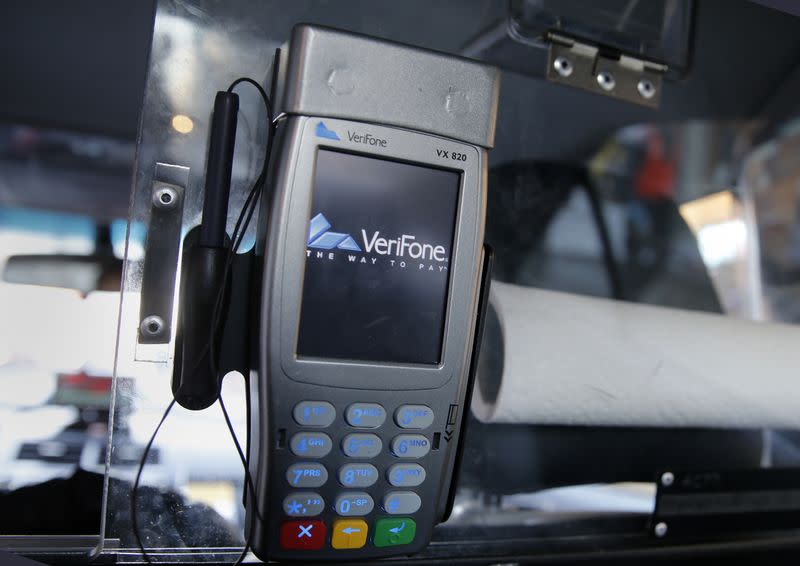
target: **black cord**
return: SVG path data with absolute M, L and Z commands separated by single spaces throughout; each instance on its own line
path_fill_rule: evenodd
M 156 437 L 160 429 L 176 402 L 174 398 L 168 405 L 147 444 L 140 460 L 136 477 L 132 490 L 131 497 L 131 513 L 132 529 L 138 546 L 145 560 L 148 564 L 152 562 L 145 550 L 142 540 L 141 534 L 139 530 L 137 518 L 137 496 L 139 484 L 146 460 Z
M 235 87 L 242 83 L 249 83 L 258 90 L 267 111 L 268 137 L 261 171 L 246 198 L 230 239 L 231 244 L 226 255 L 226 262 L 223 270 L 224 274 L 222 284 L 217 294 L 213 311 L 212 322 L 209 329 L 209 336 L 206 344 L 199 355 L 194 367 L 189 373 L 193 373 L 198 368 L 197 364 L 205 357 L 205 353 L 209 350 L 209 364 L 213 375 L 219 370 L 216 358 L 216 348 L 217 332 L 221 330 L 219 325 L 224 305 L 228 282 L 233 260 L 240 246 L 256 208 L 257 204 L 265 186 L 275 133 L 274 115 L 269 97 L 263 87 L 251 78 L 244 77 L 236 80 L 228 87 L 227 92 L 232 92 Z
M 249 83 L 257 89 L 265 105 L 268 122 L 268 136 L 262 168 L 243 205 L 231 236 L 231 245 L 227 251 L 223 280 L 215 301 L 214 311 L 209 332 L 209 339 L 201 354 L 201 360 L 209 350 L 209 360 L 213 373 L 218 373 L 219 369 L 217 362 L 215 343 L 220 324 L 228 282 L 233 261 L 255 212 L 266 182 L 275 133 L 275 125 L 271 101 L 262 86 L 252 79 L 247 77 L 235 80 L 226 91 L 230 93 L 239 83 Z M 131 517 L 134 536 L 144 559 L 148 564 L 152 562 L 144 547 L 138 525 L 136 512 L 139 484 L 146 460 L 157 434 L 176 402 L 172 399 L 147 444 L 139 464 L 131 495 Z M 255 503 L 256 492 L 252 476 L 249 469 L 249 460 L 242 450 L 237 438 L 223 401 L 220 394 L 219 401 L 227 425 L 245 470 L 246 482 L 245 490 L 250 489 L 250 496 Z M 255 521 L 251 520 L 243 551 L 234 564 L 236 566 L 241 564 L 251 547 Z M 253 508 L 259 520 L 264 520 L 255 504 Z
M 264 160 L 261 171 L 246 199 L 236 223 L 231 238 L 231 246 L 228 251 L 224 271 L 225 275 L 216 299 L 208 343 L 210 348 L 209 362 L 213 374 L 219 370 L 216 358 L 217 354 L 215 346 L 216 340 L 216 333 L 219 328 L 220 319 L 223 309 L 229 275 L 233 260 L 240 246 L 256 208 L 266 182 L 267 173 L 275 135 L 275 127 L 272 106 L 268 96 L 262 86 L 250 78 L 239 78 L 230 85 L 227 92 L 231 92 L 239 83 L 247 83 L 253 85 L 259 92 L 266 108 L 268 124 L 268 137 L 265 150 Z
M 255 494 L 256 492 L 252 476 L 249 469 L 249 459 L 245 456 L 237 437 L 230 418 L 221 395 L 219 396 L 219 402 L 225 421 L 245 470 L 246 481 L 252 497 L 255 503 Z M 248 534 L 245 540 L 245 547 L 237 560 L 233 566 L 239 566 L 246 556 L 250 548 L 254 528 L 253 528 L 255 521 L 251 520 Z M 263 516 L 261 515 L 256 502 L 252 507 L 260 521 L 264 522 Z
M 257 88 L 265 105 L 268 121 L 268 137 L 262 170 L 243 206 L 242 214 L 247 212 L 242 225 L 242 215 L 238 218 L 231 240 L 232 244 L 226 265 L 226 272 L 240 246 L 264 188 L 275 135 L 275 125 L 272 108 L 269 98 L 263 88 L 250 78 L 241 78 L 234 81 L 227 91 L 231 92 L 239 83 L 246 82 Z M 253 502 L 252 506 L 259 520 L 263 522 L 263 518 L 258 509 L 255 488 L 249 465 L 249 459 L 242 451 L 220 393 L 219 401 L 227 426 L 244 468 L 246 480 L 245 490 L 250 489 L 250 497 Z M 252 539 L 254 532 L 255 521 L 251 518 L 249 530 L 245 538 L 245 545 L 240 555 L 235 562 L 233 566 L 239 566 L 247 555 L 252 545 Z M 228 280 L 226 276 L 222 289 L 218 297 L 213 319 L 213 326 L 217 326 L 224 297 L 224 290 Z M 218 371 L 213 342 L 211 348 L 210 362 L 214 371 Z

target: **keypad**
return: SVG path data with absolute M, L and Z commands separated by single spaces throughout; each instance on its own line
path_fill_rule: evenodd
M 290 448 L 293 454 L 303 457 L 314 458 L 321 458 L 327 455 L 332 449 L 332 442 L 329 436 L 323 433 L 309 432 L 302 432 L 294 435 L 290 442 Z
M 381 405 L 370 403 L 355 403 L 348 406 L 345 416 L 346 420 L 349 425 L 359 428 L 378 428 L 383 424 L 386 418 L 386 411 Z
M 409 403 L 389 410 L 379 403 L 356 402 L 337 410 L 331 402 L 307 400 L 297 403 L 292 409 L 292 417 L 300 429 L 289 438 L 288 449 L 299 458 L 285 469 L 285 480 L 294 489 L 282 501 L 284 515 L 288 518 L 280 527 L 280 544 L 282 548 L 294 550 L 318 550 L 327 547 L 340 550 L 361 548 L 370 543 L 377 547 L 412 544 L 416 533 L 416 522 L 409 516 L 418 512 L 422 505 L 421 496 L 412 489 L 423 484 L 426 478 L 426 470 L 418 460 L 426 456 L 432 448 L 430 434 L 416 433 L 431 428 L 435 415 L 429 406 Z M 340 466 L 334 470 L 340 492 L 331 494 L 332 500 L 326 501 L 314 490 L 328 483 L 329 472 L 325 464 Z M 334 437 L 315 429 L 329 428 L 338 418 L 354 429 L 369 429 Z M 387 468 L 380 469 L 372 462 L 364 461 L 377 457 L 385 449 L 382 437 L 389 442 L 388 451 L 399 460 Z M 357 490 L 372 487 L 382 476 L 395 489 L 378 495 L 377 503 L 369 493 Z M 327 508 L 340 518 L 327 525 L 319 517 Z M 334 450 L 335 444 L 340 452 L 337 460 L 314 461 L 324 458 Z M 341 465 L 342 456 L 354 459 Z M 368 517 L 377 510 L 379 516 L 372 520 Z M 392 435 L 398 428 L 403 429 L 403 434 Z M 386 428 L 387 414 L 392 415 Z
M 396 424 L 401 428 L 422 430 L 432 426 L 434 419 L 434 414 L 431 408 L 424 405 L 403 405 L 398 408 L 394 416 Z
M 304 401 L 297 404 L 293 410 L 293 418 L 298 425 L 312 427 L 328 427 L 334 422 L 336 414 L 335 408 L 331 403 L 323 401 Z
M 413 487 L 421 485 L 424 481 L 426 476 L 426 471 L 421 465 L 413 463 L 405 463 L 401 464 L 395 464 L 390 467 L 387 472 L 387 480 L 392 486 L 401 487 Z
M 408 434 L 406 435 L 399 435 L 394 438 L 391 443 L 391 450 L 393 454 L 401 458 L 420 458 L 426 455 L 431 450 L 430 441 L 423 435 Z
M 313 488 L 322 486 L 327 482 L 328 476 L 327 469 L 321 464 L 313 462 L 292 464 L 287 470 L 286 475 L 287 482 L 294 487 L 307 488 Z
M 374 507 L 374 502 L 371 496 L 364 492 L 347 492 L 338 496 L 335 501 L 334 508 L 337 514 L 341 516 L 362 516 L 366 515 L 372 511 Z
M 374 484 L 378 478 L 378 470 L 373 465 L 364 463 L 365 464 L 348 464 L 341 467 L 338 473 L 339 482 L 346 487 L 368 487 Z
M 371 434 L 354 433 L 346 436 L 342 442 L 342 449 L 346 456 L 354 458 L 372 458 L 378 455 L 382 449 L 382 441 L 377 435 Z
M 283 500 L 283 508 L 285 513 L 291 517 L 297 517 L 304 516 L 313 517 L 319 515 L 324 510 L 325 504 L 324 500 L 319 494 L 312 492 L 298 492 L 291 493 Z

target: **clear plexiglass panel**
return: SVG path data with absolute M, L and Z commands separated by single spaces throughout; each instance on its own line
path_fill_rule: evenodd
M 494 279 L 505 284 L 717 314 L 748 320 L 797 320 L 797 194 L 791 173 L 771 174 L 783 148 L 759 159 L 759 121 L 749 119 L 731 100 L 720 105 L 704 98 L 696 105 L 688 94 L 702 88 L 702 82 L 666 86 L 663 108 L 656 113 L 510 72 L 503 79 L 496 146 L 490 153 L 487 239 L 496 250 Z M 197 225 L 200 215 L 209 123 L 214 94 L 242 75 L 266 84 L 274 49 L 286 40 L 294 23 L 319 23 L 458 54 L 477 37 L 509 16 L 505 2 L 474 0 L 466 2 L 184 2 L 161 0 L 157 5 L 137 153 L 123 286 L 104 518 L 105 549 L 125 561 L 140 561 L 131 526 L 131 487 L 142 451 L 169 403 L 173 344 L 138 344 L 143 267 L 158 163 L 182 168 L 185 184 L 180 235 Z M 490 555 L 584 550 L 601 541 L 606 548 L 650 545 L 648 521 L 654 505 L 657 470 L 800 465 L 800 440 L 796 431 L 741 427 L 579 426 L 573 423 L 486 422 L 470 419 L 454 511 L 450 520 L 438 527 L 427 557 Z M 196 413 L 175 407 L 159 432 L 142 475 L 136 518 L 152 555 L 197 560 L 234 560 L 243 544 L 243 470 L 218 405 Z M 228 221 L 230 231 L 261 163 L 266 134 L 265 114 L 256 93 L 243 87 Z M 239 439 L 244 443 L 246 418 L 244 378 L 230 374 L 222 389 Z M 490 320 L 482 356 L 489 361 L 504 354 Z M 501 387 L 499 370 L 480 381 L 488 398 Z M 531 392 L 549 374 L 530 368 Z M 175 294 L 175 281 L 162 292 Z M 798 155 L 789 143 L 787 156 Z

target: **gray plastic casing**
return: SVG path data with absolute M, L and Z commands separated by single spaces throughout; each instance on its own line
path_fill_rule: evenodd
M 419 552 L 428 544 L 434 527 L 445 514 L 460 432 L 461 415 L 464 410 L 479 293 L 486 199 L 486 149 L 438 137 L 389 127 L 325 118 L 325 126 L 340 133 L 340 142 L 317 137 L 314 132 L 320 118 L 291 116 L 283 127 L 266 243 L 261 319 L 260 370 L 253 396 L 251 461 L 255 461 L 257 504 L 267 524 L 256 521 L 253 540 L 254 551 L 262 558 L 310 560 L 372 558 Z M 385 363 L 304 358 L 297 356 L 296 350 L 316 156 L 319 147 L 458 171 L 461 175 L 450 274 L 441 363 L 434 365 Z M 292 418 L 292 407 L 304 400 L 326 400 L 335 406 L 337 415 L 333 425 L 321 430 L 332 438 L 334 449 L 318 461 L 327 467 L 329 478 L 325 485 L 314 490 L 325 499 L 327 506 L 320 518 L 330 527 L 338 517 L 330 506 L 338 494 L 348 490 L 337 483 L 336 472 L 343 463 L 366 461 L 346 458 L 339 447 L 343 437 L 352 432 L 373 432 L 384 442 L 381 454 L 367 461 L 377 467 L 382 476 L 374 486 L 364 489 L 375 500 L 375 509 L 364 518 L 372 529 L 377 518 L 390 517 L 379 509 L 382 496 L 392 489 L 383 474 L 392 463 L 403 462 L 388 450 L 392 437 L 402 433 L 416 433 L 399 428 L 393 421 L 393 412 L 401 404 L 423 404 L 434 410 L 434 424 L 422 433 L 431 441 L 435 432 L 441 435 L 440 447 L 417 461 L 426 469 L 427 479 L 416 489 L 424 504 L 412 517 L 417 522 L 417 533 L 412 545 L 379 548 L 369 543 L 363 548 L 344 551 L 327 548 L 317 551 L 284 551 L 278 544 L 280 525 L 286 518 L 280 502 L 292 490 L 284 478 L 288 465 L 305 460 L 292 456 L 287 443 L 294 433 L 310 429 L 298 426 Z M 380 403 L 387 411 L 386 423 L 377 430 L 354 429 L 344 422 L 345 407 L 354 402 Z M 387 140 L 386 147 L 365 145 L 348 139 L 348 130 Z M 438 155 L 436 149 L 467 156 L 465 162 Z M 446 424 L 451 405 L 457 405 L 456 424 Z M 250 520 L 258 519 L 250 509 Z M 283 437 L 283 448 L 276 446 Z
M 487 148 L 493 147 L 500 86 L 500 72 L 497 68 L 464 58 L 323 27 L 298 24 L 293 30 L 290 42 L 284 47 L 278 70 L 279 88 L 275 90 L 276 113 L 340 118 L 394 126 L 437 135 Z

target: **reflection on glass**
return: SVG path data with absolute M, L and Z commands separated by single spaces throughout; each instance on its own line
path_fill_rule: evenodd
M 695 235 L 701 256 L 708 270 L 726 313 L 747 318 L 757 319 L 758 288 L 752 288 L 750 278 L 750 262 L 754 261 L 753 252 L 747 253 L 754 245 L 748 243 L 748 227 L 744 218 L 744 209 L 730 190 L 716 193 L 684 203 L 680 207 L 681 215 Z
M 99 535 L 103 480 L 113 386 L 112 379 L 122 260 L 112 254 L 109 227 L 88 217 L 30 209 L 0 208 L 0 310 L 3 314 L 0 326 L 0 464 L 0 534 L 46 534 Z M 69 521 L 62 520 L 66 513 L 70 513 Z
M 749 150 L 749 124 L 701 122 L 634 126 L 615 133 L 599 132 L 592 122 L 565 124 L 559 115 L 558 130 L 592 131 L 580 149 L 589 160 L 546 161 L 535 156 L 546 144 L 561 149 L 555 132 L 544 131 L 530 101 L 540 90 L 540 83 L 508 73 L 498 127 L 498 146 L 490 156 L 487 237 L 496 248 L 495 276 L 504 282 L 711 312 L 734 312 L 736 297 L 748 297 L 749 290 L 733 289 L 731 279 L 715 279 L 713 268 L 723 269 L 752 239 L 747 227 L 743 233 L 738 215 L 695 229 L 684 205 L 726 188 L 736 195 L 739 163 Z M 471 421 L 465 440 L 465 451 L 453 516 L 436 533 L 439 542 L 526 540 L 582 535 L 619 535 L 643 532 L 652 504 L 654 471 L 667 466 L 757 467 L 762 461 L 765 446 L 760 431 L 646 429 L 487 424 Z M 443 33 L 432 12 L 435 33 L 427 35 L 416 25 L 420 12 L 412 8 L 395 10 L 396 26 L 387 26 L 384 13 L 370 4 L 324 5 L 286 4 L 279 20 L 271 16 L 275 3 L 232 2 L 201 10 L 190 4 L 159 1 L 143 116 L 131 221 L 147 226 L 150 175 L 157 160 L 192 167 L 183 229 L 193 227 L 199 218 L 208 122 L 214 92 L 241 74 L 266 79 L 272 49 L 287 38 L 292 23 L 309 20 L 456 52 L 466 42 Z M 196 414 L 176 408 L 155 442 L 153 459 L 144 467 L 139 519 L 147 546 L 180 549 L 242 544 L 242 467 L 216 406 Z M 136 470 L 130 459 L 114 460 L 113 453 L 132 454 L 148 440 L 170 398 L 170 362 L 137 362 L 135 347 L 142 256 L 133 256 L 135 231 L 132 227 L 122 309 L 118 376 L 131 379 L 118 381 L 109 492 L 106 511 L 106 533 L 128 550 L 135 545 L 130 532 L 130 482 Z M 243 94 L 229 215 L 234 220 L 258 164 L 264 138 L 263 121 Z M 223 391 L 241 442 L 245 437 L 245 393 L 242 378 L 228 377 Z M 485 28 L 488 21 L 508 16 L 502 3 L 487 2 L 450 29 L 466 30 L 464 40 Z M 799 444 L 785 435 L 778 451 L 787 462 Z M 192 118 L 192 131 L 182 134 L 172 123 L 178 113 Z M 546 371 L 532 372 L 531 379 L 547 379 Z
M 193 121 L 187 116 L 182 114 L 178 114 L 172 117 L 172 127 L 178 132 L 183 134 L 187 134 L 191 132 L 194 127 Z

